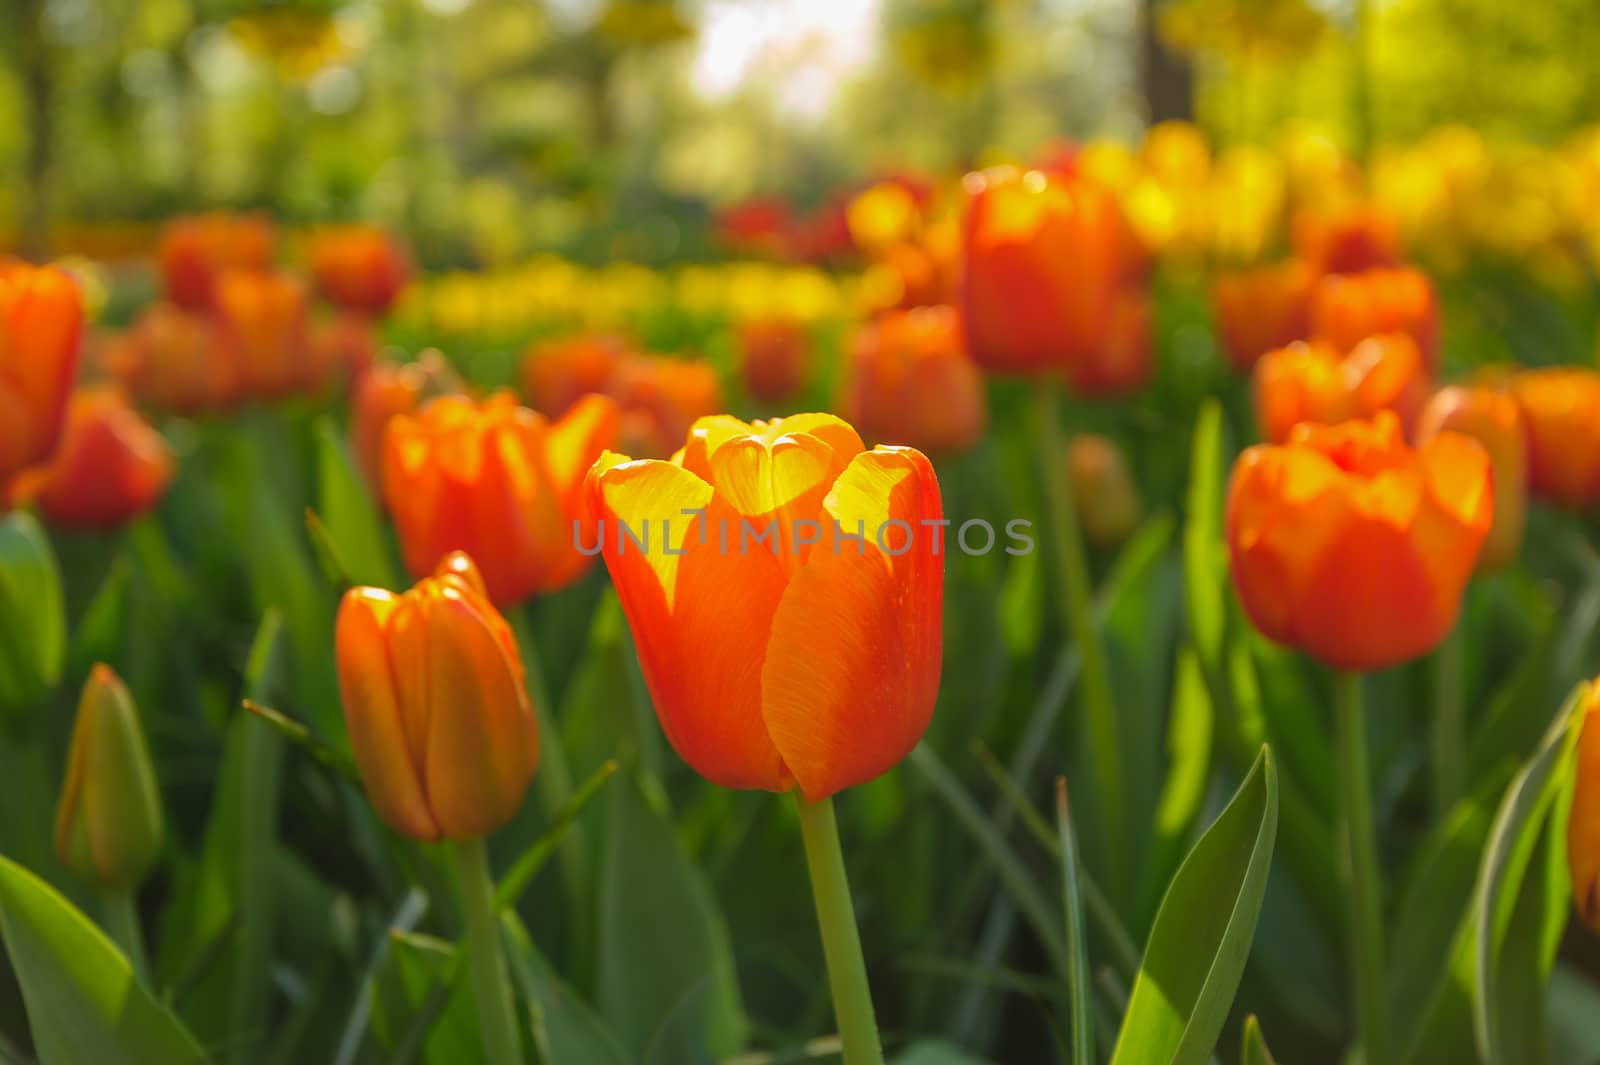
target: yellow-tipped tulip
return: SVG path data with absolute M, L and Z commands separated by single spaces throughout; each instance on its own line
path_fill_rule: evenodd
M 134 702 L 119 676 L 106 664 L 95 665 L 82 692 L 55 827 L 55 849 L 60 860 L 73 871 L 109 891 L 124 892 L 135 889 L 156 859 L 162 846 L 163 820 L 158 787 Z
M 335 637 L 339 679 L 348 728 L 361 780 L 380 817 L 395 831 L 420 840 L 483 838 L 504 823 L 519 808 L 538 761 L 538 733 L 515 640 L 507 623 L 491 604 L 476 566 L 464 552 L 454 552 L 443 559 L 435 573 L 402 595 L 366 586 L 347 591 L 338 614 Z

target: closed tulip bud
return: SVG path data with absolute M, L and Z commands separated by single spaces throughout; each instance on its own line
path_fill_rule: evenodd
M 411 277 L 410 257 L 394 236 L 378 228 L 362 225 L 332 226 L 315 234 L 311 240 L 309 255 L 310 267 L 318 289 L 325 299 L 344 310 L 370 316 L 382 315 L 390 309 Z
M 1529 459 L 1529 486 L 1534 496 L 1571 509 L 1587 508 L 1600 501 L 1600 373 L 1574 366 L 1524 371 L 1511 377 L 1511 388 L 1525 420 Z
M 467 551 L 476 563 L 493 603 L 508 605 L 570 584 L 590 567 L 594 559 L 579 552 L 573 523 L 588 521 L 581 507 L 585 472 L 618 435 L 617 407 L 605 397 L 589 396 L 555 424 L 517 404 L 508 392 L 477 403 L 461 395 L 435 398 L 416 414 L 393 417 L 383 447 L 382 495 L 396 523 L 406 565 L 416 578 L 431 573 L 451 552 Z
M 1407 266 L 1372 270 L 1357 274 L 1324 276 L 1317 284 L 1312 297 L 1312 335 L 1324 338 L 1341 350 L 1350 350 L 1367 337 L 1384 333 L 1405 332 L 1412 336 L 1430 372 L 1437 367 L 1439 320 L 1436 298 L 1430 281 L 1423 273 Z
M 273 399 L 314 391 L 322 385 L 324 367 L 317 364 L 310 340 L 307 291 L 301 280 L 284 274 L 251 271 L 227 273 L 217 281 L 215 295 L 223 343 L 238 365 L 245 394 L 254 399 Z
M 1489 455 L 1493 475 L 1494 515 L 1478 564 L 1479 571 L 1499 570 L 1514 561 L 1520 552 L 1527 508 L 1527 451 L 1526 432 L 1521 411 L 1511 393 L 1498 388 L 1453 386 L 1439 390 L 1429 401 L 1418 420 L 1416 437 L 1421 445 L 1443 432 L 1454 432 L 1477 439 Z
M 665 733 L 678 753 L 706 779 L 726 787 L 786 791 L 797 787 L 812 803 L 883 774 L 910 751 L 928 726 L 938 689 L 942 644 L 943 524 L 938 484 L 929 460 L 910 448 L 884 447 L 866 451 L 854 428 L 831 415 L 809 414 L 751 425 L 725 415 L 701 420 L 674 461 L 635 461 L 609 453 L 589 473 L 591 504 L 602 519 L 601 546 L 634 635 L 646 681 Z
M 1154 308 L 1149 293 L 1141 287 L 1124 287 L 1114 298 L 1109 328 L 1101 344 L 1093 351 L 1068 363 L 1067 376 L 1073 392 L 1080 397 L 1106 399 L 1124 396 L 1138 391 L 1148 383 L 1153 369 L 1152 353 Z
M 135 704 L 120 678 L 108 665 L 95 665 L 81 694 L 55 826 L 55 850 L 60 861 L 79 875 L 112 892 L 127 892 L 137 887 L 159 855 L 163 837 L 163 819 L 159 790 Z
M 153 508 L 164 494 L 173 477 L 174 459 L 164 437 L 146 422 L 114 389 L 85 389 L 74 394 L 70 403 L 66 432 L 61 445 L 48 464 L 24 472 L 15 479 L 9 492 L 13 506 L 34 502 L 50 524 L 63 529 L 109 529 L 121 526 Z
M 397 832 L 418 840 L 483 838 L 507 821 L 518 809 L 536 769 L 539 740 L 516 643 L 509 626 L 486 597 L 483 582 L 470 558 L 458 552 L 443 559 L 436 572 L 402 595 L 364 586 L 346 592 L 337 616 L 335 642 L 340 687 L 351 743 L 362 783 L 380 818 Z
M 1369 205 L 1356 205 L 1332 214 L 1302 214 L 1295 219 L 1293 236 L 1297 256 L 1313 266 L 1319 274 L 1350 274 L 1400 265 L 1401 259 L 1399 223 L 1383 209 Z
M 559 418 L 589 393 L 608 393 L 622 361 L 632 350 L 621 338 L 604 334 L 580 334 L 538 342 L 531 346 L 523 357 L 520 380 L 522 392 L 530 406 L 550 418 Z
M 1568 827 L 1568 860 L 1574 898 L 1580 917 L 1592 928 L 1600 931 L 1600 682 L 1590 684 L 1582 714 L 1584 718 L 1577 754 L 1576 778 Z
M 1399 664 L 1431 651 L 1454 626 L 1464 589 L 1491 523 L 1493 504 L 1489 456 L 1475 439 L 1443 432 L 1415 450 L 1405 444 L 1397 417 L 1385 410 L 1370 421 L 1348 421 L 1332 427 L 1301 423 L 1284 445 L 1257 445 L 1246 450 L 1236 462 L 1229 489 L 1227 528 L 1233 582 L 1248 616 L 1266 637 L 1296 647 L 1335 669 L 1369 671 Z
M 1324 342 L 1296 343 L 1267 354 L 1257 363 L 1254 376 L 1254 397 L 1264 438 L 1277 444 L 1287 440 L 1294 426 L 1302 422 L 1332 424 L 1351 419 L 1369 418 L 1383 409 L 1397 414 L 1403 430 L 1413 425 L 1427 394 L 1428 380 L 1417 345 L 1404 333 L 1367 338 L 1343 357 Z
M 111 371 L 142 402 L 160 410 L 180 414 L 210 413 L 227 409 L 241 399 L 242 376 L 235 350 L 223 342 L 218 324 L 212 315 L 189 311 L 171 302 L 158 302 L 144 309 L 123 337 Z
M 982 369 L 1005 373 L 1053 373 L 1099 349 L 1110 328 L 1113 301 L 1123 266 L 1118 260 L 1121 232 L 1116 201 L 1097 182 L 998 167 L 966 177 L 969 200 L 964 224 L 959 304 L 971 355 Z
M 1138 491 L 1121 450 L 1112 439 L 1096 434 L 1079 434 L 1068 443 L 1068 469 L 1085 539 L 1096 547 L 1114 547 L 1126 541 L 1138 527 L 1142 517 L 1142 506 Z
M 67 273 L 53 268 L 36 268 L 0 258 L 0 484 L 17 471 L 46 459 L 56 447 L 64 424 L 65 408 L 78 365 L 84 310 L 79 287 Z
M 455 371 L 439 352 L 430 349 L 414 362 L 402 365 L 375 363 L 358 377 L 352 394 L 351 433 L 354 456 L 362 473 L 375 490 L 381 490 L 382 457 L 384 441 L 390 421 L 400 415 L 414 413 L 427 400 L 438 396 L 462 391 L 463 385 Z
M 272 224 L 265 216 L 253 214 L 237 215 L 216 213 L 174 220 L 164 230 L 158 251 L 159 264 L 167 298 L 187 310 L 207 310 L 213 305 L 217 281 L 223 274 L 240 270 L 265 270 L 271 263 L 275 239 Z
M 1212 286 L 1212 298 L 1217 328 L 1231 366 L 1239 372 L 1249 371 L 1266 352 L 1289 345 L 1310 335 L 1310 302 L 1317 274 L 1301 260 L 1290 261 L 1219 276 Z
M 874 440 L 908 445 L 934 455 L 956 454 L 973 446 L 982 436 L 986 422 L 986 403 L 981 375 L 966 354 L 958 314 L 946 305 L 887 313 L 861 326 L 851 342 L 841 405 L 847 419 Z
M 810 338 L 803 324 L 786 317 L 749 318 L 736 328 L 739 361 L 746 390 L 759 403 L 774 404 L 791 397 L 805 385 L 812 351 Z

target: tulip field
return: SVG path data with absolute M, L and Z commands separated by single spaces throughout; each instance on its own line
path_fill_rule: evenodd
M 1333 8 L 1300 0 L 1094 0 L 1079 7 L 1159 20 L 1150 47 L 1190 78 L 1181 117 L 1162 116 L 1171 81 L 1057 83 L 1081 34 L 1113 32 L 1069 5 L 882 0 L 885 49 L 827 67 L 837 115 L 899 131 L 853 163 L 783 91 L 811 61 L 855 56 L 854 6 L 612 0 L 578 30 L 563 3 L 135 4 L 18 0 L 18 49 L 1 51 L 0 205 L 0 1065 L 1596 1065 L 1600 1040 L 1600 125 L 1600 84 L 1550 60 L 1521 96 L 1394 60 L 1405 25 L 1449 26 L 1444 0 Z M 718 155 L 750 131 L 759 164 L 729 185 Z M 758 59 L 805 31 L 811 58 L 762 76 Z M 1301 62 L 1304 91 L 1273 90 Z M 900 92 L 904 125 L 877 115 Z

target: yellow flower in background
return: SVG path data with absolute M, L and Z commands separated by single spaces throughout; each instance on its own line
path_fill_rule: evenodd
M 228 33 L 245 51 L 270 63 L 281 78 L 303 81 L 344 58 L 348 50 L 347 43 L 330 11 L 294 6 L 263 8 L 236 16 L 227 23 Z

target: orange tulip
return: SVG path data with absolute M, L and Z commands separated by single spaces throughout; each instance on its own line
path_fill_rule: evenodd
M 1114 300 L 1109 328 L 1100 346 L 1090 353 L 1067 364 L 1067 375 L 1074 393 L 1082 397 L 1111 398 L 1135 393 L 1148 383 L 1153 369 L 1152 360 L 1153 303 L 1148 292 L 1138 286 L 1127 286 L 1119 290 Z
M 772 405 L 791 397 L 804 386 L 810 364 L 811 344 L 806 328 L 800 323 L 785 317 L 752 318 L 739 323 L 736 332 L 739 360 L 746 391 L 759 402 Z
M 609 391 L 622 410 L 618 439 L 632 451 L 647 457 L 665 456 L 685 437 L 695 420 L 722 408 L 721 382 L 714 367 L 701 360 L 638 355 L 625 359 L 619 365 Z
M 1600 930 L 1600 681 L 1590 684 L 1583 713 L 1584 719 L 1577 755 L 1576 782 L 1568 825 L 1568 860 L 1574 898 L 1580 916 L 1592 928 Z
M 409 280 L 412 267 L 406 251 L 392 235 L 379 228 L 363 225 L 348 225 L 327 228 L 312 237 L 309 254 L 310 267 L 318 289 L 328 301 L 345 310 L 368 315 L 381 315 L 389 310 Z
M 82 298 L 77 285 L 68 274 L 50 267 L 37 268 L 0 258 L 0 483 L 19 470 L 48 458 L 60 439 L 68 396 L 77 369 L 84 317 Z
M 273 256 L 274 235 L 271 221 L 263 215 L 215 213 L 174 220 L 166 226 L 157 252 L 167 298 L 188 310 L 205 310 L 213 304 L 217 280 L 225 273 L 241 270 L 263 270 L 269 267 Z
M 674 461 L 637 461 L 607 453 L 587 480 L 603 551 L 631 627 L 649 690 L 666 734 L 678 753 L 705 778 L 722 786 L 783 791 L 796 787 L 812 803 L 885 773 L 916 745 L 929 723 L 938 689 L 942 642 L 943 527 L 939 489 L 931 463 L 914 449 L 891 447 L 866 451 L 853 428 L 831 415 L 810 414 L 750 425 L 725 415 L 700 420 Z M 642 549 L 634 535 L 655 537 Z
M 1354 418 L 1367 418 L 1381 410 L 1393 411 L 1407 429 L 1414 423 L 1427 394 L 1428 382 L 1420 353 L 1409 335 L 1398 333 L 1368 338 L 1343 357 L 1324 342 L 1296 343 L 1268 353 L 1255 365 L 1254 398 L 1264 437 L 1270 442 L 1283 443 L 1298 422 L 1332 424 Z
M 620 337 L 602 334 L 580 334 L 542 341 L 531 345 L 523 357 L 521 369 L 522 391 L 530 406 L 551 418 L 560 417 L 586 394 L 609 393 L 621 362 L 632 350 Z
M 1118 204 L 1103 188 L 1092 182 L 1031 171 L 1024 174 L 1008 167 L 969 175 L 964 183 L 970 198 L 965 218 L 959 300 L 970 354 L 983 369 L 1000 372 L 1032 373 L 1061 371 L 1069 362 L 1092 355 L 1102 344 L 1110 328 L 1114 298 L 1120 275 Z
M 418 840 L 482 838 L 504 824 L 518 809 L 537 766 L 539 739 L 515 639 L 507 623 L 485 596 L 484 583 L 470 559 L 459 551 L 444 558 L 433 575 L 403 594 L 363 586 L 346 592 L 338 612 L 335 643 L 340 686 L 350 738 L 362 783 L 380 818 L 395 831 Z
M 510 393 L 499 393 L 479 403 L 457 395 L 433 399 L 417 415 L 397 415 L 390 422 L 383 446 L 382 495 L 397 526 L 406 563 L 413 576 L 427 575 L 451 552 L 465 550 L 476 560 L 491 599 L 502 606 L 565 586 L 585 572 L 593 560 L 578 550 L 575 523 L 590 524 L 581 508 L 584 473 L 617 437 L 616 405 L 604 397 L 588 396 L 556 423 L 516 403 Z
M 274 399 L 318 389 L 324 381 L 326 367 L 320 364 L 310 341 L 306 288 L 300 280 L 283 274 L 260 272 L 232 272 L 218 279 L 215 292 L 223 345 L 237 361 L 245 394 L 253 398 Z
M 888 313 L 860 327 L 851 343 L 841 405 L 847 419 L 874 439 L 912 446 L 933 454 L 957 453 L 973 446 L 982 435 L 987 421 L 982 377 L 965 353 L 959 319 L 953 307 L 936 306 Z
M 108 370 L 135 396 L 156 409 L 183 414 L 194 414 L 225 409 L 239 400 L 243 381 L 235 350 L 222 342 L 220 330 L 213 316 L 189 311 L 173 303 L 162 301 L 148 306 L 116 342 L 115 352 L 107 355 Z
M 1287 444 L 1251 446 L 1237 460 L 1229 489 L 1227 527 L 1233 582 L 1250 620 L 1270 639 L 1294 646 L 1336 669 L 1370 671 L 1403 663 L 1433 649 L 1454 626 L 1463 593 L 1493 516 L 1490 458 L 1475 439 L 1443 432 L 1415 451 L 1405 444 L 1397 417 L 1383 410 L 1370 421 L 1349 421 L 1331 427 L 1306 423 L 1296 426 Z
M 61 445 L 48 464 L 25 471 L 13 481 L 10 494 L 13 506 L 36 502 L 48 522 L 63 529 L 105 529 L 123 525 L 157 505 L 173 478 L 173 456 L 164 438 L 130 407 L 119 393 L 110 389 L 84 389 L 73 394 L 69 405 L 66 428 Z
M 1513 396 L 1502 388 L 1453 386 L 1439 390 L 1428 402 L 1418 420 L 1417 439 L 1422 444 L 1443 432 L 1456 432 L 1477 439 L 1488 453 L 1492 467 L 1494 490 L 1494 516 L 1478 563 L 1480 570 L 1497 570 L 1515 561 L 1520 550 L 1525 522 L 1527 491 L 1527 448 L 1524 418 Z
M 1405 332 L 1413 337 L 1430 371 L 1437 368 L 1439 321 L 1434 289 L 1425 274 L 1408 267 L 1369 270 L 1360 274 L 1326 276 L 1317 283 L 1312 298 L 1312 335 L 1323 337 L 1342 350 L 1349 350 L 1366 338 L 1380 333 Z
M 1310 301 L 1317 275 L 1308 265 L 1298 259 L 1219 276 L 1212 285 L 1212 299 L 1217 329 L 1232 367 L 1239 372 L 1248 371 L 1265 352 L 1308 338 L 1310 334 Z
M 384 439 L 390 422 L 395 416 L 414 413 L 425 400 L 438 395 L 462 391 L 463 385 L 453 369 L 436 350 L 425 351 L 416 362 L 402 365 L 375 363 L 358 378 L 352 394 L 351 434 L 354 456 L 363 474 L 375 489 L 380 487 Z
M 1125 542 L 1137 529 L 1142 517 L 1142 507 L 1136 486 L 1121 449 L 1110 438 L 1096 434 L 1087 433 L 1074 436 L 1068 444 L 1068 469 L 1086 540 L 1097 547 L 1111 547 Z
M 1333 214 L 1301 214 L 1294 220 L 1293 233 L 1296 254 L 1321 274 L 1349 274 L 1399 265 L 1401 261 L 1400 233 L 1397 221 L 1382 209 L 1368 205 L 1359 205 Z
M 1524 371 L 1511 378 L 1511 389 L 1524 416 L 1527 431 L 1530 488 L 1535 496 L 1565 507 L 1586 508 L 1600 501 L 1600 373 L 1574 366 Z

